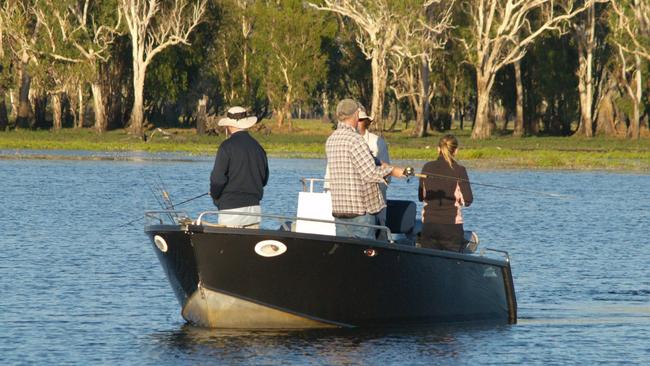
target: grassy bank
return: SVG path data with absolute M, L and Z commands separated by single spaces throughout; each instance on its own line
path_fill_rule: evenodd
M 539 137 L 517 138 L 501 136 L 485 140 L 477 141 L 469 139 L 470 129 L 451 131 L 460 138 L 461 144 L 459 159 L 469 166 L 483 168 L 595 169 L 641 171 L 650 172 L 650 138 L 635 141 L 619 138 L 598 137 L 591 139 L 572 137 Z M 191 130 L 167 130 L 172 136 L 165 136 L 157 131 L 146 143 L 120 130 L 99 135 L 89 130 L 65 129 L 57 132 L 43 131 L 13 131 L 0 133 L 0 149 L 75 150 L 109 151 L 183 152 L 193 154 L 214 154 L 224 136 L 198 136 Z M 295 121 L 293 132 L 274 130 L 271 134 L 253 133 L 271 156 L 281 157 L 318 158 L 324 157 L 324 142 L 332 131 L 330 124 L 317 121 Z M 440 134 L 436 133 L 426 138 L 409 138 L 407 130 L 385 133 L 392 159 L 432 160 L 436 153 L 435 147 Z

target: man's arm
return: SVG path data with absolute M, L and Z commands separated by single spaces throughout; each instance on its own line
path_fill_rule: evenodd
M 263 158 L 265 171 L 263 179 L 263 186 L 266 186 L 268 182 L 269 176 L 269 172 L 268 161 L 266 153 L 262 148 L 263 154 Z
M 377 166 L 367 144 L 360 137 L 360 141 L 355 141 L 352 145 L 350 153 L 350 157 L 357 169 L 363 181 L 369 183 L 385 183 L 384 177 L 392 173 L 394 169 L 386 164 L 382 164 L 381 166 Z
M 382 137 L 378 137 L 377 144 L 378 149 L 377 158 L 381 161 L 390 164 L 390 159 L 386 142 L 385 141 Z
M 387 147 L 387 145 L 384 139 L 380 136 L 379 135 L 377 142 L 377 146 L 378 150 L 377 157 L 381 162 L 388 164 L 390 164 L 390 159 Z M 387 177 L 386 180 L 387 183 L 390 183 L 390 177 Z
M 217 200 L 221 195 L 228 181 L 229 159 L 227 152 L 223 149 L 223 145 L 221 145 L 218 150 L 215 160 L 214 166 L 210 178 L 210 194 L 213 200 Z

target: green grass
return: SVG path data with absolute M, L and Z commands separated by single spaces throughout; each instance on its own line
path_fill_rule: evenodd
M 458 136 L 460 141 L 459 159 L 469 166 L 481 168 L 595 169 L 610 170 L 650 171 L 650 138 L 646 137 L 636 141 L 619 138 L 596 137 L 591 139 L 572 137 L 538 137 L 516 138 L 509 136 L 498 136 L 485 140 L 471 140 L 469 128 L 462 131 L 456 129 L 451 132 Z M 100 135 L 90 130 L 65 129 L 60 131 L 30 131 L 24 130 L 0 132 L 0 149 L 73 150 L 114 151 L 179 152 L 193 154 L 214 154 L 224 136 L 199 136 L 189 129 L 179 129 L 165 130 L 174 134 L 168 138 L 157 132 L 148 142 L 143 142 L 121 130 L 113 131 Z M 325 141 L 332 131 L 331 124 L 313 120 L 294 120 L 293 132 L 275 129 L 271 134 L 253 133 L 272 157 L 323 158 Z M 435 159 L 436 145 L 441 133 L 435 132 L 424 138 L 411 138 L 409 130 L 384 133 L 392 159 L 419 160 Z M 266 121 L 266 125 L 273 126 L 273 121 Z

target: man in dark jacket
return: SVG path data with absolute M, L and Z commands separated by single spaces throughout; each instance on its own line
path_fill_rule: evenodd
M 230 226 L 254 228 L 259 227 L 261 210 L 260 203 L 263 196 L 263 188 L 267 183 L 269 174 L 267 157 L 265 151 L 261 146 L 246 130 L 251 127 L 257 122 L 257 118 L 250 115 L 243 107 L 233 107 L 228 110 L 226 118 L 221 119 L 218 123 L 219 126 L 225 126 L 230 136 L 219 147 L 210 179 L 210 193 L 214 203 L 219 209 L 219 224 Z M 250 213 L 254 215 L 243 215 L 227 214 L 227 212 Z

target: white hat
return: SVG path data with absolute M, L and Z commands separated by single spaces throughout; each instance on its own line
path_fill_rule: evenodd
M 373 122 L 373 118 L 371 116 L 367 115 L 365 110 L 362 108 L 360 108 L 359 113 L 358 119 L 361 120 L 367 120 L 371 122 Z
M 218 126 L 230 126 L 242 129 L 247 129 L 254 125 L 257 121 L 257 116 L 251 116 L 249 112 L 244 108 L 239 106 L 235 106 L 228 109 L 225 117 L 218 121 Z

